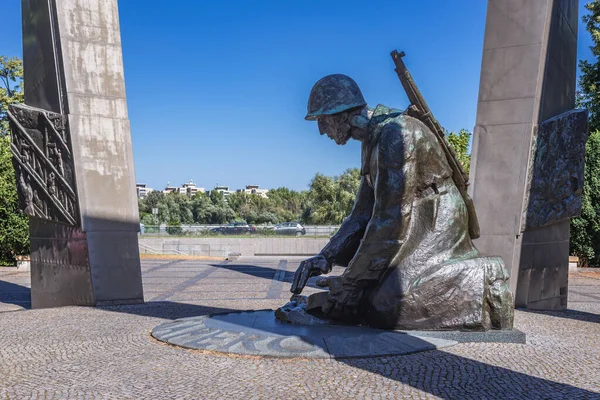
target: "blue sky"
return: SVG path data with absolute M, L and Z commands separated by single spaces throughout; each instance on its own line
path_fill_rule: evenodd
M 258 184 L 265 188 L 284 186 L 298 190 L 305 189 L 316 171 L 333 176 L 360 164 L 360 145 L 356 142 L 341 147 L 319 134 L 315 123 L 304 121 L 308 95 L 314 82 L 329 73 L 345 73 L 357 81 L 370 105 L 382 104 L 405 109 L 407 100 L 395 74 L 389 52 L 395 48 L 407 52 L 405 61 L 436 117 L 449 130 L 474 129 L 486 9 L 485 0 L 430 0 L 381 2 L 368 5 L 365 1 L 265 0 L 244 1 L 136 0 L 119 0 L 119 7 L 129 113 L 131 124 L 137 181 L 160 189 L 169 181 L 176 186 L 190 179 L 209 190 L 217 183 L 237 189 L 247 184 Z M 3 22 L 0 26 L 0 54 L 20 57 L 22 53 L 20 9 L 21 0 L 2 0 Z M 578 58 L 589 58 L 590 35 L 580 23 Z M 580 2 L 580 17 L 585 2 Z

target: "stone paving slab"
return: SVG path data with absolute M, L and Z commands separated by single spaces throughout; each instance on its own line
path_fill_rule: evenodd
M 261 310 L 219 314 L 214 315 L 181 319 L 155 327 L 152 331 L 152 336 L 160 341 L 190 349 L 215 351 L 234 354 L 286 358 L 336 358 L 398 356 L 429 350 L 439 349 L 455 345 L 458 341 L 429 337 L 421 337 L 406 333 L 384 331 L 365 327 L 336 326 L 296 325 L 281 322 L 275 319 L 274 310 Z
M 0 399 L 249 399 L 600 399 L 600 301 L 590 297 L 594 291 L 581 291 L 585 295 L 569 296 L 569 310 L 551 312 L 515 311 L 515 326 L 527 335 L 527 344 L 501 343 L 459 343 L 454 346 L 400 356 L 384 357 L 331 359 L 282 359 L 208 353 L 157 344 L 150 334 L 154 327 L 179 319 L 252 309 L 274 309 L 288 300 L 291 278 L 302 258 L 284 257 L 288 261 L 279 293 L 273 293 L 277 298 L 267 297 L 275 276 L 282 257 L 239 258 L 230 265 L 217 266 L 222 272 L 244 265 L 257 268 L 244 268 L 245 273 L 226 273 L 224 278 L 214 279 L 211 274 L 190 285 L 186 290 L 200 295 L 205 285 L 222 285 L 223 292 L 231 294 L 230 298 L 201 299 L 197 296 L 183 301 L 150 301 L 153 297 L 169 292 L 186 280 L 153 282 L 144 279 L 146 304 L 90 308 L 73 307 L 0 313 Z M 169 276 L 172 260 L 142 261 L 143 277 Z M 212 260 L 187 260 L 172 264 L 173 268 L 186 267 L 190 280 L 220 261 Z M 29 283 L 27 273 L 19 275 L 3 274 L 0 269 L 0 288 L 15 285 L 26 295 Z M 576 273 L 569 276 L 569 288 L 575 290 L 588 286 L 600 287 L 600 279 Z M 230 288 L 226 283 L 235 276 L 236 283 L 246 282 L 248 289 L 262 295 L 251 299 L 236 299 L 240 285 Z M 21 306 L 7 302 L 0 289 L 0 311 L 5 307 L 23 310 Z M 306 291 L 319 291 L 312 278 Z M 272 273 L 256 276 L 251 273 L 270 269 Z

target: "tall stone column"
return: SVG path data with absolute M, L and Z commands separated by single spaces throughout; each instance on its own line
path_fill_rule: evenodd
M 531 205 L 532 178 L 535 168 L 535 149 L 538 127 L 546 120 L 573 109 L 575 101 L 577 50 L 578 0 L 488 0 L 488 5 L 476 125 L 474 133 L 471 170 L 471 193 L 479 218 L 482 236 L 474 243 L 484 253 L 501 255 L 510 271 L 511 287 L 515 294 L 516 306 L 537 309 L 565 309 L 567 298 L 569 242 L 569 220 L 565 214 L 555 220 L 537 224 L 528 224 L 526 214 Z M 583 114 L 578 117 L 581 132 L 585 123 Z M 551 140 L 557 134 L 550 132 L 547 136 Z M 558 191 L 561 182 L 554 182 Z M 548 198 L 549 205 L 556 199 Z M 574 189 L 576 199 L 580 192 Z
M 117 0 L 22 0 L 24 51 L 25 105 L 11 109 L 12 144 L 20 195 L 25 210 L 32 216 L 30 224 L 32 241 L 32 304 L 33 308 L 65 305 L 90 305 L 136 303 L 143 301 L 143 296 L 138 241 L 139 219 L 135 187 L 134 163 L 126 99 Z

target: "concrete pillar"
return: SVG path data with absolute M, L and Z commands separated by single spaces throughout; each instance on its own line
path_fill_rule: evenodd
M 117 0 L 22 0 L 24 49 L 25 104 L 67 116 L 79 217 L 76 226 L 64 227 L 58 222 L 32 218 L 32 306 L 39 307 L 74 304 L 106 304 L 143 302 L 143 297 L 138 243 L 139 219 L 136 195 L 133 155 L 127 108 Z M 75 286 L 70 283 L 76 279 L 81 283 Z
M 558 309 L 566 307 L 568 275 L 569 235 L 569 221 L 566 220 L 536 229 L 525 229 L 522 218 L 527 205 L 527 181 L 535 128 L 540 122 L 574 108 L 575 97 L 577 26 L 577 0 L 489 0 L 488 4 L 476 125 L 473 142 L 470 189 L 478 215 L 481 229 L 481 237 L 474 243 L 484 253 L 502 256 L 511 274 L 511 288 L 515 292 L 516 306 L 540 309 Z

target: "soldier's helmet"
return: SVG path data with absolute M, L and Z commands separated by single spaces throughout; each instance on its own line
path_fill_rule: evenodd
M 348 110 L 364 106 L 367 104 L 356 82 L 351 78 L 342 74 L 334 74 L 323 77 L 315 83 L 311 91 L 308 102 L 308 111 L 305 120 L 315 120 L 318 116 L 336 114 Z

